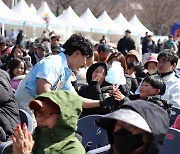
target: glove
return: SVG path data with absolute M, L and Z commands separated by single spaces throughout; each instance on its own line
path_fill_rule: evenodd
M 111 106 L 112 106 L 116 105 L 120 102 L 116 100 L 115 99 L 112 95 L 111 97 L 106 97 L 108 98 L 103 99 L 103 96 L 100 100 L 100 107 Z

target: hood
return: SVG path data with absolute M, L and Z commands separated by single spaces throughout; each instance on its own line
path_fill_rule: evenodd
M 40 100 L 43 97 L 49 98 L 52 101 L 59 106 L 60 110 L 60 117 L 58 123 L 52 128 L 42 128 L 43 132 L 43 136 L 40 136 L 44 139 L 40 141 L 48 142 L 49 144 L 50 145 L 54 143 L 59 142 L 73 135 L 77 128 L 77 123 L 80 115 L 82 111 L 82 98 L 79 96 L 69 91 L 61 90 L 57 90 L 59 91 L 53 91 L 45 93 L 42 94 L 37 97 L 36 100 Z M 49 135 L 49 136 L 53 135 L 53 138 L 50 138 L 45 135 Z
M 102 118 L 97 120 L 96 123 L 101 127 L 106 129 L 111 143 L 113 143 L 113 139 L 112 136 L 113 132 L 113 128 L 112 126 L 116 120 L 121 120 L 128 123 L 133 124 L 132 120 L 135 120 L 135 118 L 125 118 L 121 116 L 115 116 L 123 114 L 120 112 L 125 109 L 134 111 L 140 115 L 141 115 L 148 125 L 151 131 L 152 137 L 148 151 L 148 154 L 159 154 L 161 148 L 163 144 L 164 138 L 167 132 L 168 132 L 169 124 L 169 120 L 166 111 L 157 105 L 147 101 L 141 100 L 135 100 L 137 101 L 130 102 L 123 105 L 122 105 L 120 109 L 116 111 L 106 115 Z M 135 126 L 145 130 L 145 126 L 143 129 L 142 126 L 144 125 L 137 125 Z M 128 120 L 128 119 L 130 119 L 129 123 Z
M 89 85 L 92 79 L 92 74 L 97 67 L 102 66 L 105 68 L 105 74 L 107 74 L 108 67 L 106 63 L 102 62 L 97 62 L 99 63 L 96 63 L 90 66 L 87 71 L 86 76 L 86 78 L 87 82 Z M 103 86 L 106 82 L 104 80 Z

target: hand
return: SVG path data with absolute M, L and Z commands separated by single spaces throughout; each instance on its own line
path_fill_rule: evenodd
M 118 88 L 117 90 L 113 90 L 109 91 L 109 95 L 112 96 L 114 96 L 115 100 L 119 101 L 119 102 L 123 100 L 125 97 L 119 90 Z
M 23 128 L 22 130 L 20 125 L 18 125 L 14 130 L 14 135 L 11 136 L 11 138 L 13 142 L 13 154 L 19 154 L 30 153 L 32 152 L 33 144 L 34 146 L 34 141 L 32 137 L 32 135 L 29 131 L 28 133 L 27 126 L 26 124 L 23 124 Z

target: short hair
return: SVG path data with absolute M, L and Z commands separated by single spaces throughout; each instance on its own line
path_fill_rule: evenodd
M 168 51 L 170 52 L 165 51 L 161 51 L 163 52 L 160 52 L 157 58 L 158 62 L 161 58 L 162 59 L 166 61 L 170 61 L 171 65 L 175 63 L 176 65 L 178 62 L 178 56 L 174 54 L 175 53 Z
M 62 47 L 65 49 L 64 53 L 70 56 L 76 51 L 79 50 L 84 57 L 84 55 L 87 56 L 92 57 L 93 55 L 94 46 L 93 45 L 90 41 L 80 34 L 73 34 L 64 44 Z
M 10 78 L 13 78 L 14 77 L 14 73 L 13 72 L 16 67 L 22 62 L 24 63 L 24 73 L 23 74 L 27 73 L 26 72 L 26 65 L 24 61 L 18 58 L 13 58 L 15 59 L 10 60 L 8 64 L 8 66 Z
M 163 95 L 164 94 L 166 89 L 166 85 L 164 81 L 162 81 L 164 80 L 159 77 L 154 75 L 150 75 L 152 76 L 146 76 L 143 80 L 142 82 L 146 82 L 150 84 L 153 88 L 160 89 L 160 91 L 159 95 Z
M 116 56 L 118 63 L 119 61 L 124 69 L 125 74 L 127 71 L 127 65 L 126 60 L 124 56 L 121 52 L 116 52 L 112 54 L 111 54 L 109 58 L 108 59 L 107 63 L 111 62 L 113 58 L 115 58 Z

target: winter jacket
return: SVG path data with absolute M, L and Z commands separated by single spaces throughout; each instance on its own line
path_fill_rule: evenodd
M 149 45 L 148 42 L 148 40 L 144 45 L 143 43 L 142 54 L 149 53 L 155 53 L 156 51 L 156 45 L 154 41 L 151 42 L 153 43 Z
M 147 102 L 149 101 L 139 100 L 135 100 L 137 101 L 130 102 L 125 104 L 121 106 L 120 110 L 116 111 L 106 115 L 102 118 L 97 120 L 96 123 L 101 127 L 106 129 L 108 134 L 108 135 L 109 140 L 112 146 L 113 142 L 113 124 L 114 120 L 120 120 L 123 117 L 118 117 L 120 119 L 117 119 L 117 115 L 119 111 L 120 113 L 121 111 L 121 109 L 129 109 L 134 111 L 141 115 L 147 123 L 151 131 L 152 137 L 149 142 L 149 146 L 147 148 L 147 154 L 159 154 L 164 141 L 164 138 L 169 128 L 169 121 L 167 113 L 162 108 L 155 104 L 151 103 Z M 113 152 L 109 151 L 109 153 L 105 152 L 101 154 L 113 154 Z
M 7 141 L 13 133 L 14 132 L 13 130 L 20 122 L 19 111 L 18 106 L 16 101 L 10 84 L 10 80 L 9 76 L 6 71 L 0 70 L 0 95 L 1 93 L 0 102 L 0 140 L 3 141 Z
M 133 39 L 124 37 L 125 38 L 120 39 L 117 46 L 118 51 L 121 52 L 126 58 L 126 56 L 130 50 L 132 50 L 136 48 L 135 45 L 135 43 Z
M 35 130 L 34 136 L 35 144 L 33 148 L 33 154 L 81 154 L 85 154 L 85 151 L 82 145 L 75 136 L 75 132 L 77 128 L 77 123 L 82 110 L 82 98 L 73 93 L 69 91 L 57 90 L 59 91 L 53 91 L 46 93 L 42 94 L 35 99 L 38 99 L 42 97 L 46 97 L 48 98 L 58 105 L 60 109 L 60 117 L 58 123 L 52 128 L 47 128 L 37 127 Z

